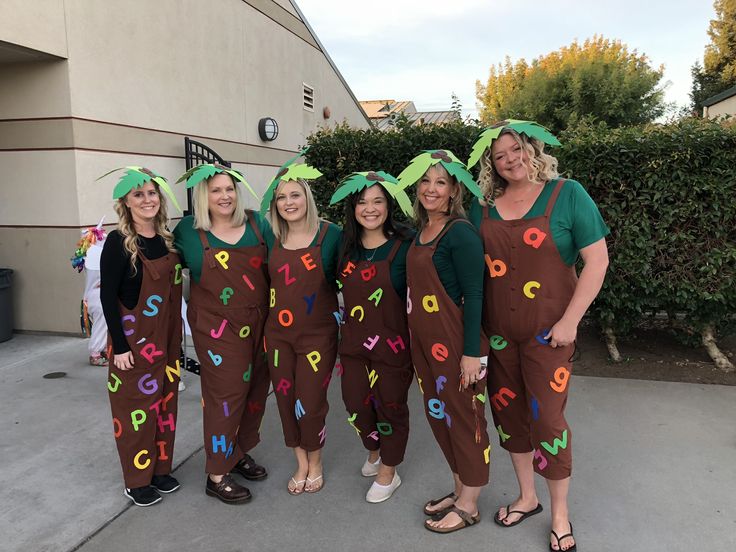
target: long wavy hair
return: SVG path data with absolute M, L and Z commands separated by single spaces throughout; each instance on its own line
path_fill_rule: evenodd
M 466 218 L 465 211 L 463 205 L 463 190 L 464 186 L 459 183 L 456 178 L 448 173 L 441 163 L 438 163 L 429 168 L 428 171 L 435 167 L 442 172 L 449 182 L 453 183 L 456 189 L 456 193 L 453 199 L 451 195 L 447 211 L 445 214 L 449 216 L 451 220 L 458 218 Z M 420 233 L 429 221 L 428 213 L 421 203 L 418 194 L 413 206 L 418 227 Z M 420 179 L 416 186 L 419 186 Z
M 118 222 L 117 229 L 123 238 L 123 245 L 124 249 L 129 256 L 133 275 L 137 275 L 137 263 L 139 252 L 138 234 L 136 230 L 130 209 L 126 206 L 125 201 L 132 190 L 123 197 L 118 199 L 114 206 L 118 217 Z M 178 252 L 174 246 L 174 237 L 167 227 L 168 220 L 166 199 L 160 192 L 158 184 L 152 181 L 155 189 L 159 196 L 160 204 L 159 210 L 154 220 L 154 228 L 157 234 L 163 238 L 167 249 L 173 253 Z
M 282 218 L 278 211 L 277 202 L 277 198 L 279 191 L 286 183 L 282 181 L 278 185 L 274 191 L 273 197 L 269 209 L 269 218 L 275 238 L 283 243 L 288 237 L 289 226 L 287 221 Z M 296 181 L 302 188 L 306 198 L 306 221 L 308 229 L 312 232 L 316 233 L 319 228 L 319 221 L 318 210 L 312 193 L 309 185 L 305 180 L 299 179 Z
M 345 222 L 338 266 L 342 267 L 346 261 L 352 258 L 361 258 L 364 251 L 361 237 L 363 228 L 358 222 L 355 216 L 355 209 L 358 202 L 364 195 L 369 188 L 366 188 L 359 193 L 350 195 L 345 202 Z M 371 187 L 379 187 L 386 201 L 387 211 L 387 217 L 382 226 L 383 235 L 387 239 L 396 239 L 403 241 L 411 239 L 411 232 L 409 228 L 395 220 L 396 202 L 390 194 L 378 183 Z
M 544 152 L 544 143 L 535 138 L 530 138 L 511 129 L 503 129 L 499 136 L 509 134 L 523 149 L 529 160 L 526 166 L 529 180 L 541 184 L 559 176 L 558 169 L 558 159 Z M 493 163 L 492 147 L 488 147 L 481 156 L 480 161 L 479 186 L 488 203 L 492 205 L 495 199 L 503 195 L 508 185 L 507 181 L 498 175 Z

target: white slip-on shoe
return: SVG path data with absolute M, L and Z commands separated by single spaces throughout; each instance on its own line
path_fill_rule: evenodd
M 371 486 L 366 495 L 366 501 L 370 503 L 380 503 L 390 498 L 394 492 L 401 484 L 401 480 L 397 472 L 389 485 L 381 485 L 375 482 Z
M 372 477 L 378 475 L 378 467 L 380 463 L 380 456 L 375 463 L 371 463 L 368 457 L 361 468 L 361 474 L 365 477 Z

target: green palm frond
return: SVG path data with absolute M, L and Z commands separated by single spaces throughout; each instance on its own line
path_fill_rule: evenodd
M 474 195 L 479 199 L 483 199 L 483 195 L 480 188 L 473 178 L 470 172 L 467 171 L 465 167 L 461 162 L 453 163 L 448 163 L 442 162 L 442 164 L 449 174 L 457 179 L 457 181 L 461 183 Z
M 125 174 L 120 178 L 113 191 L 113 199 L 120 199 L 136 188 L 141 187 L 150 181 L 154 181 L 166 194 L 170 199 L 173 205 L 181 212 L 181 209 L 172 190 L 165 178 L 144 167 L 134 166 L 129 166 L 114 169 L 104 174 L 96 179 L 96 182 L 117 171 L 124 170 Z
M 308 164 L 302 163 L 294 165 L 294 161 L 305 154 L 310 147 L 306 147 L 297 155 L 282 165 L 264 193 L 261 202 L 260 212 L 265 215 L 269 208 L 275 191 L 280 183 L 296 180 L 314 180 L 324 175 L 317 169 Z
M 352 194 L 359 193 L 363 190 L 377 184 L 381 185 L 391 197 L 395 199 L 402 211 L 409 217 L 413 217 L 413 209 L 411 201 L 397 179 L 390 174 L 383 171 L 367 171 L 365 172 L 355 172 L 346 177 L 333 194 L 330 201 L 330 205 L 334 205 L 348 196 Z
M 250 193 L 254 196 L 256 200 L 260 199 L 257 194 L 239 171 L 232 169 L 228 169 L 221 171 L 226 173 L 240 182 L 245 186 Z
M 399 174 L 398 179 L 401 188 L 404 189 L 414 184 L 425 174 L 429 167 L 439 161 L 432 160 L 430 151 L 425 151 L 414 158 L 413 158 L 408 166 Z
M 176 184 L 186 181 L 186 188 L 192 188 L 201 182 L 210 178 L 216 174 L 224 173 L 229 175 L 234 179 L 242 183 L 245 187 L 257 200 L 260 199 L 256 193 L 240 172 L 234 169 L 217 164 L 208 163 L 199 165 L 190 169 L 178 178 Z
M 524 134 L 529 137 L 537 139 L 551 146 L 562 146 L 559 141 L 549 130 L 535 122 L 522 120 L 508 119 L 495 124 L 483 130 L 473 147 L 468 162 L 468 168 L 472 168 L 479 160 L 483 153 L 501 133 L 506 128 L 511 129 L 520 134 Z

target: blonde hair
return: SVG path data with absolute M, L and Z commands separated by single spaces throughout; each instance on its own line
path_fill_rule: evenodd
M 279 213 L 276 203 L 279 191 L 287 182 L 296 182 L 300 185 L 304 192 L 306 200 L 306 224 L 309 231 L 316 233 L 319 227 L 320 220 L 318 214 L 317 207 L 311 190 L 307 182 L 301 178 L 297 180 L 282 181 L 278 184 L 274 192 L 269 208 L 269 218 L 275 238 L 282 242 L 288 238 L 288 233 L 289 227 L 288 222 L 283 219 Z
M 139 256 L 138 234 L 135 227 L 131 212 L 125 203 L 126 198 L 132 191 L 117 200 L 114 207 L 118 217 L 118 221 L 117 230 L 123 238 L 123 247 L 130 257 L 130 261 L 133 275 L 137 275 L 137 268 L 136 264 Z M 161 194 L 158 183 L 152 182 L 159 197 L 160 204 L 158 212 L 153 221 L 155 232 L 163 238 L 167 249 L 173 253 L 178 252 L 174 246 L 174 237 L 167 227 L 168 220 L 166 198 Z
M 235 191 L 235 207 L 231 219 L 231 223 L 233 227 L 241 227 L 247 220 L 243 198 L 238 182 L 226 173 L 219 173 L 207 179 L 200 181 L 195 187 L 193 195 L 194 213 L 194 228 L 208 231 L 212 228 L 212 223 L 208 206 L 208 187 L 211 180 L 220 174 L 225 174 L 232 181 Z
M 500 135 L 509 134 L 523 149 L 527 155 L 529 162 L 526 167 L 529 181 L 533 182 L 544 183 L 559 176 L 558 169 L 558 159 L 544 152 L 544 143 L 536 138 L 530 138 L 513 130 L 508 128 L 501 131 Z M 479 183 L 481 190 L 490 205 L 495 199 L 503 195 L 508 184 L 504 179 L 500 177 L 494 167 L 492 153 L 492 143 L 482 154 L 480 160 L 480 166 Z
M 451 194 L 448 209 L 446 213 L 451 219 L 466 217 L 463 205 L 463 190 L 464 186 L 460 184 L 454 176 L 450 175 L 441 163 L 437 163 L 429 168 L 425 175 L 433 168 L 437 168 L 442 171 L 449 181 L 455 185 L 457 192 L 454 197 Z M 424 229 L 429 219 L 427 211 L 421 203 L 417 194 L 413 207 L 415 216 L 420 231 Z

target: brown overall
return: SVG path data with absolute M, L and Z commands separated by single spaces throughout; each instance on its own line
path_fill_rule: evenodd
M 201 364 L 201 377 L 204 441 L 207 473 L 219 475 L 228 473 L 260 440 L 259 431 L 268 390 L 268 376 L 261 345 L 266 309 L 268 282 L 265 268 L 267 247 L 252 215 L 247 218 L 260 244 L 255 246 L 219 249 L 210 247 L 206 234 L 200 230 L 199 235 L 204 251 L 200 283 L 193 282 L 188 316 L 198 357 Z
M 283 249 L 277 239 L 272 249 L 268 265 L 271 282 L 270 310 L 265 327 L 265 345 L 273 385 L 287 447 L 300 447 L 309 452 L 322 448 L 326 435 L 325 419 L 328 411 L 327 392 L 337 353 L 337 299 L 335 291 L 326 280 L 322 266 L 321 245 L 328 228 L 328 223 L 323 223 L 316 245 L 296 250 Z
M 496 220 L 488 218 L 488 207 L 484 208 L 481 230 L 488 270 L 484 286 L 484 305 L 483 326 L 490 339 L 492 360 L 489 381 L 489 394 L 494 419 L 502 447 L 513 453 L 534 452 L 534 470 L 547 479 L 564 479 L 572 474 L 571 433 L 564 416 L 572 365 L 571 360 L 575 345 L 553 348 L 543 338 L 564 313 L 573 295 L 577 281 L 574 267 L 565 265 L 553 241 L 549 221 L 551 213 L 564 181 L 560 178 L 549 200 L 543 216 L 530 219 Z
M 373 262 L 365 260 L 354 262 L 348 261 L 340 274 L 345 311 L 339 348 L 340 361 L 343 368 L 342 381 L 343 400 L 349 415 L 348 421 L 356 431 L 367 450 L 380 450 L 383 465 L 396 466 L 403 461 L 409 430 L 408 392 L 413 376 L 409 345 L 408 327 L 403 302 L 392 285 L 390 271 L 392 261 L 402 244 L 401 240 L 396 240 L 386 260 Z
M 486 382 L 484 378 L 464 390 L 460 386 L 460 361 L 463 354 L 463 320 L 462 311 L 447 294 L 436 271 L 432 257 L 441 239 L 453 224 L 468 222 L 457 219 L 449 222 L 430 244 L 419 246 L 413 241 L 407 256 L 407 309 L 411 340 L 411 354 L 425 405 L 425 412 L 435 437 L 453 473 L 457 474 L 464 485 L 476 487 L 487 485 L 489 478 L 490 449 L 484 410 Z
M 120 370 L 110 361 L 108 375 L 108 388 L 113 420 L 113 427 L 126 488 L 148 487 L 154 475 L 165 475 L 171 473 L 177 415 L 178 385 L 180 377 L 181 317 L 181 266 L 179 256 L 170 252 L 160 259 L 150 260 L 139 254 L 142 264 L 142 283 L 138 303 L 134 309 L 127 309 L 123 304 L 119 305 L 124 332 L 134 360 L 134 367 L 130 370 Z

